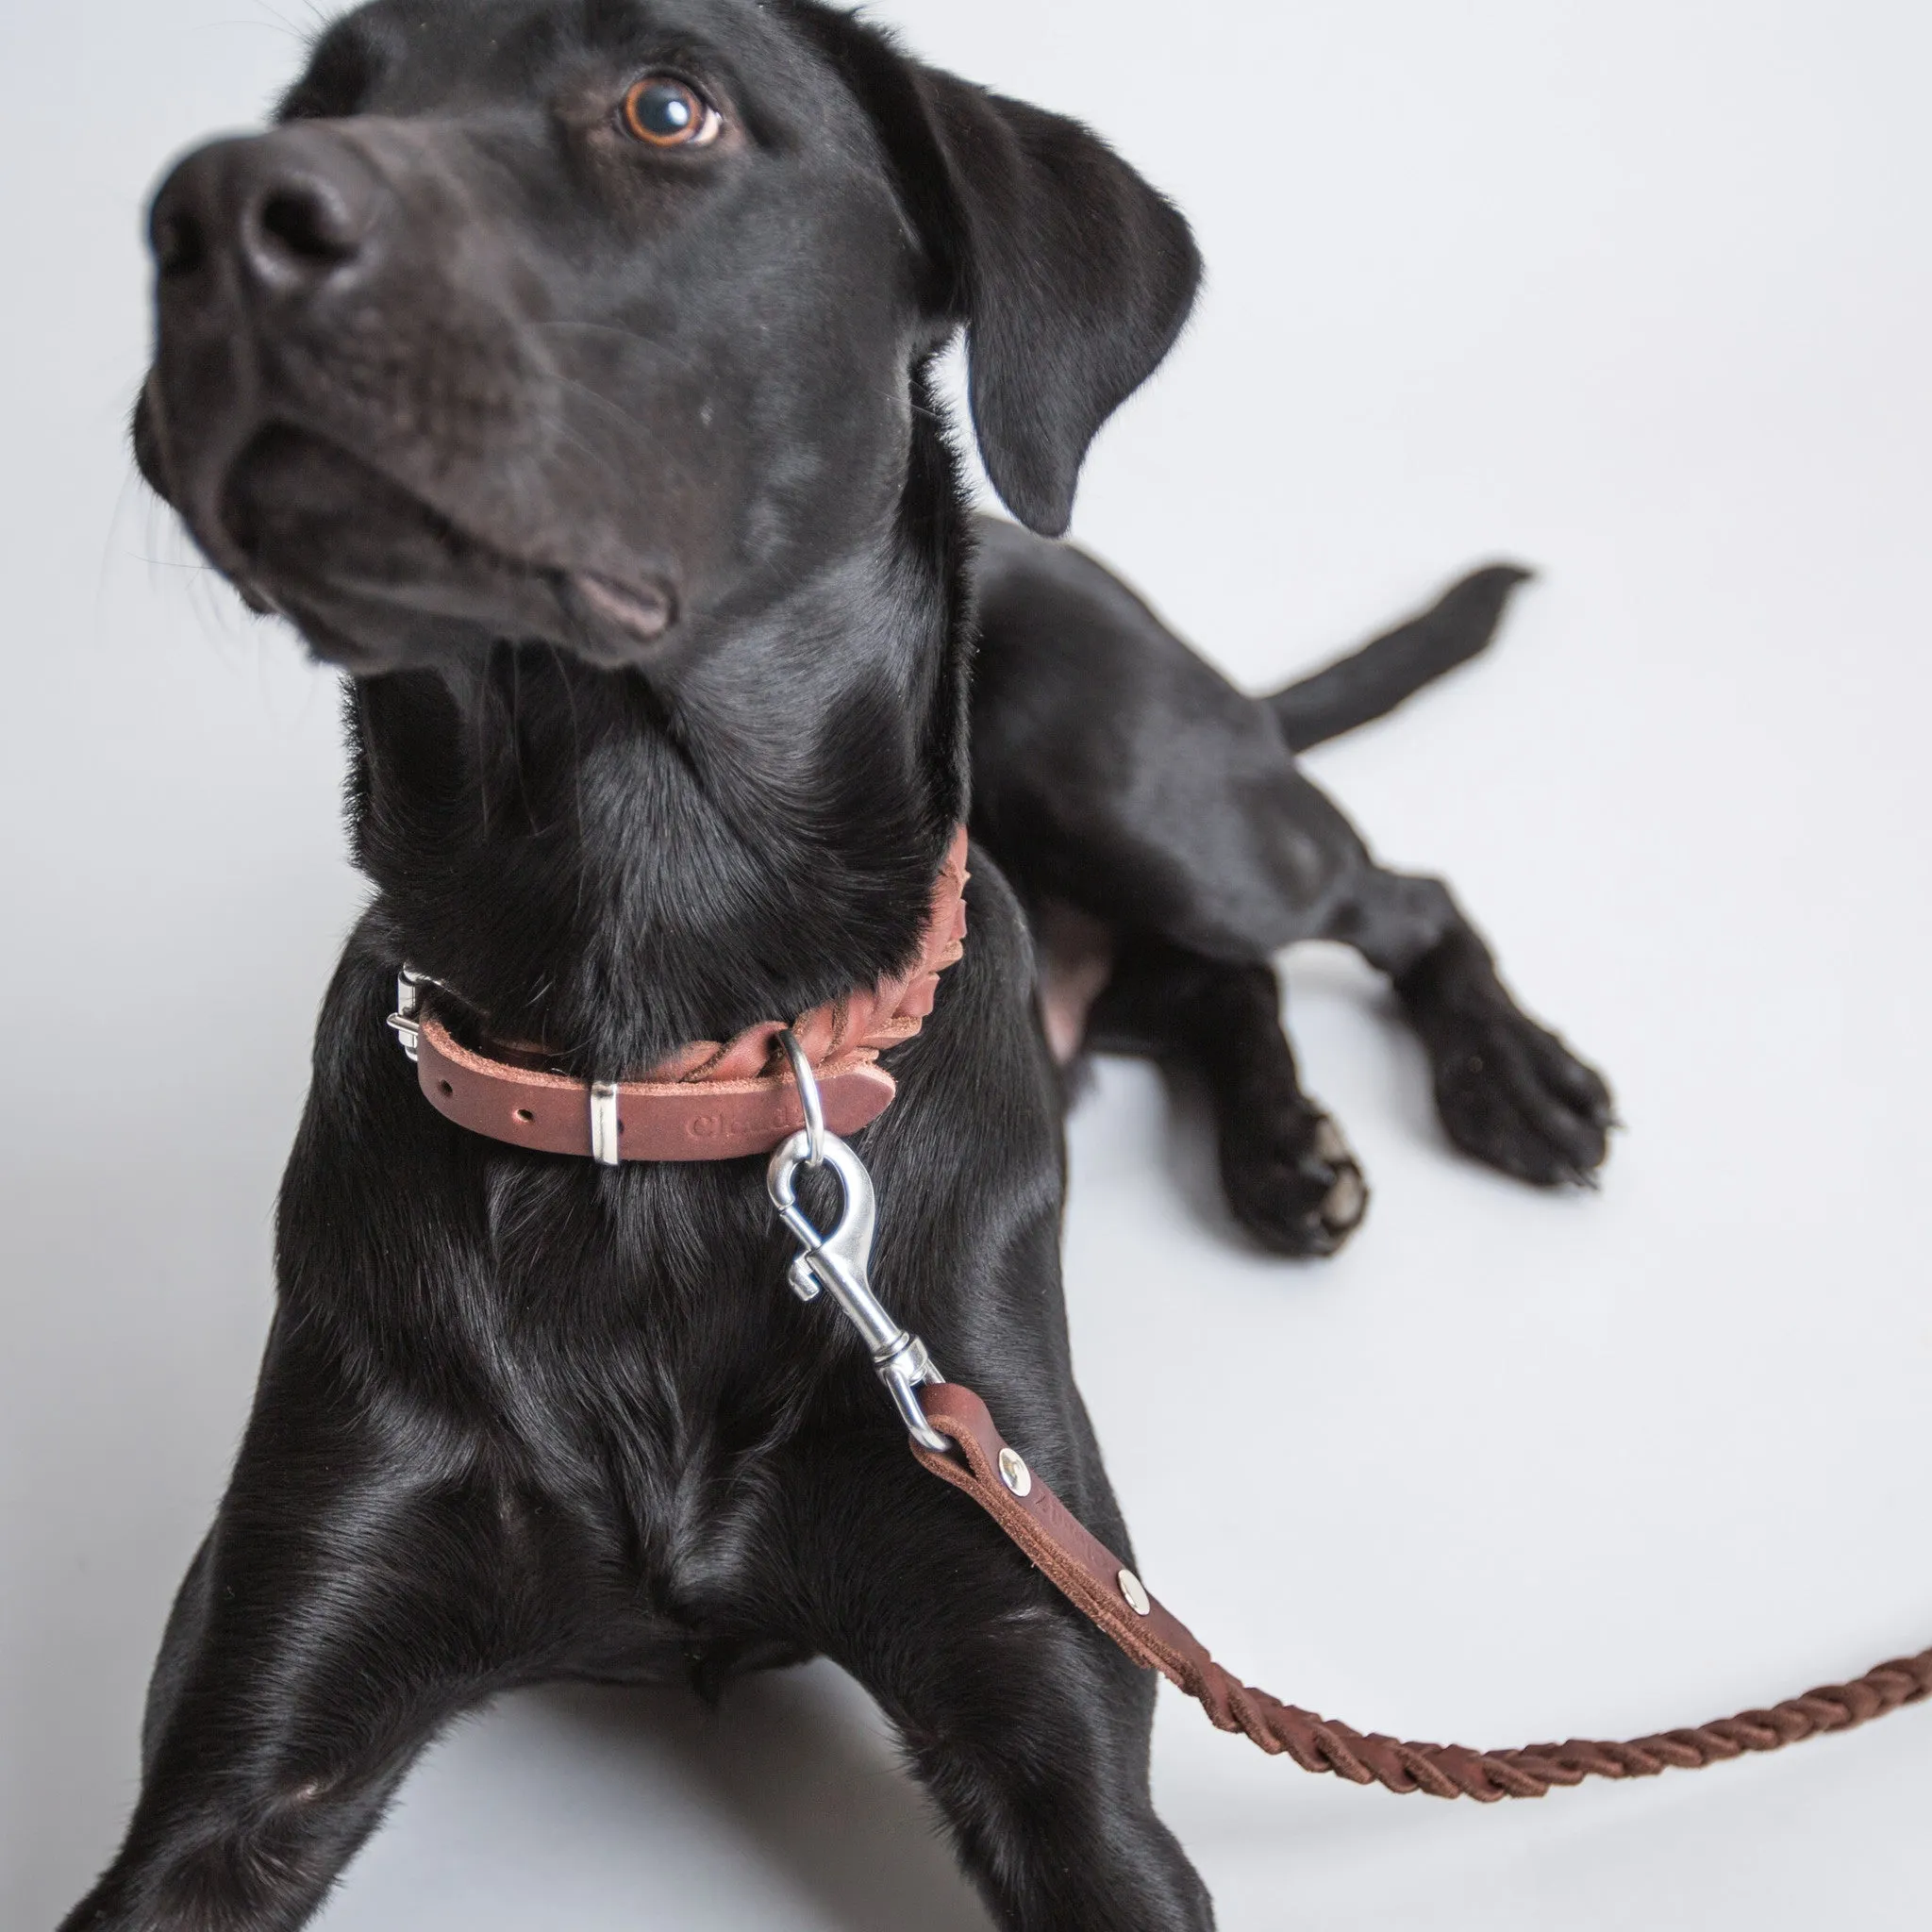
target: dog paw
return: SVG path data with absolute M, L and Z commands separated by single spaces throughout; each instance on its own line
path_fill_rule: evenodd
M 1300 1108 L 1267 1124 L 1244 1123 L 1245 1130 L 1225 1138 L 1222 1151 L 1223 1182 L 1229 1208 L 1241 1226 L 1267 1250 L 1292 1257 L 1319 1257 L 1335 1254 L 1362 1221 L 1370 1195 L 1359 1165 L 1334 1123 L 1327 1116 Z
M 1595 1176 L 1607 1157 L 1614 1112 L 1610 1091 L 1601 1075 L 1572 1053 L 1560 1038 L 1508 1006 L 1481 1016 L 1464 1016 L 1431 1041 L 1436 1096 L 1442 1125 L 1456 1146 L 1511 1176 L 1539 1186 L 1596 1185 Z

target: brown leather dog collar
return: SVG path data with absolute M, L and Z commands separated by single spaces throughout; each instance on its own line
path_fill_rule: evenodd
M 633 1160 L 708 1160 L 769 1153 L 806 1123 L 801 1100 L 778 1045 L 784 1021 L 760 1022 L 725 1042 L 694 1041 L 636 1080 L 597 1084 L 491 1057 L 461 1044 L 428 1007 L 436 982 L 406 967 L 399 983 L 397 1010 L 389 1021 L 417 1066 L 420 1090 L 441 1113 L 467 1130 L 532 1151 L 589 1158 L 608 1166 Z M 932 1008 L 940 975 L 963 954 L 968 837 L 960 826 L 936 882 L 920 955 L 908 972 L 815 1008 L 790 1023 L 820 1086 L 825 1126 L 841 1136 L 855 1132 L 883 1113 L 895 1095 L 895 1081 L 877 1062 L 878 1054 L 916 1036 Z

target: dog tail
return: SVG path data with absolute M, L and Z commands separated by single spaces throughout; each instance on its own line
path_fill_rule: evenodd
M 1387 714 L 1424 685 L 1479 654 L 1491 641 L 1510 593 L 1534 574 L 1524 568 L 1495 563 L 1473 573 L 1451 587 L 1433 607 L 1331 665 L 1270 696 L 1269 702 L 1292 750 L 1298 752 L 1334 738 Z

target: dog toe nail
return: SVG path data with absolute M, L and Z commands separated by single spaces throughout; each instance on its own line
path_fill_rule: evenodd
M 1366 1207 L 1367 1190 L 1359 1171 L 1351 1163 L 1341 1170 L 1322 1207 L 1322 1219 L 1332 1227 L 1348 1230 L 1358 1223 Z

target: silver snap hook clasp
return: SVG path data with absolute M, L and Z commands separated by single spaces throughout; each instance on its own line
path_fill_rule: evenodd
M 820 1159 L 839 1179 L 844 1197 L 839 1221 L 823 1235 L 796 1201 L 796 1176 L 801 1167 L 814 1164 L 810 1126 L 792 1134 L 772 1156 L 766 1177 L 770 1199 L 801 1249 L 787 1274 L 794 1291 L 808 1302 L 825 1291 L 858 1330 L 909 1433 L 924 1447 L 945 1454 L 952 1444 L 929 1425 L 914 1391 L 919 1385 L 941 1380 L 922 1341 L 903 1328 L 883 1307 L 870 1285 L 869 1267 L 875 1228 L 875 1196 L 868 1171 L 856 1151 L 838 1135 L 824 1131 Z

